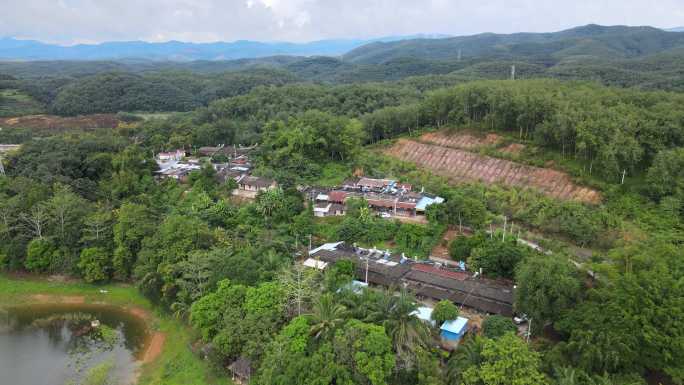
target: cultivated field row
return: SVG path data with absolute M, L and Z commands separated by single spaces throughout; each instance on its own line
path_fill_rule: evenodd
M 9 127 L 25 128 L 41 130 L 54 130 L 58 131 L 72 129 L 116 128 L 120 122 L 116 115 L 112 114 L 94 114 L 74 117 L 63 117 L 51 115 L 32 115 L 8 118 L 0 118 L 0 127 Z
M 562 199 L 569 199 L 592 203 L 598 203 L 601 198 L 597 191 L 575 184 L 567 174 L 558 171 L 519 164 L 511 161 L 475 154 L 467 151 L 435 145 L 422 143 L 401 138 L 396 144 L 386 151 L 387 154 L 429 169 L 435 173 L 448 178 L 456 182 L 467 181 L 473 181 L 517 187 L 532 188 L 554 197 Z

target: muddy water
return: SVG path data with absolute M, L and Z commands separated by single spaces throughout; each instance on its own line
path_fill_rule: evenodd
M 103 373 L 109 384 L 126 385 L 133 383 L 139 360 L 143 354 L 148 332 L 144 321 L 115 306 L 76 304 L 42 304 L 0 308 L 0 385 L 75 385 L 90 381 L 97 376 L 95 372 Z M 99 321 L 100 326 L 93 328 L 93 321 Z

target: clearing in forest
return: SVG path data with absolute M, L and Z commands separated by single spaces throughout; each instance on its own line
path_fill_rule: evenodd
M 0 127 L 13 128 L 25 128 L 38 130 L 55 131 L 59 131 L 72 129 L 116 128 L 120 122 L 115 114 L 95 114 L 72 117 L 65 117 L 50 115 L 31 115 L 8 118 L 0 118 Z
M 492 184 L 500 184 L 513 187 L 532 188 L 552 197 L 598 204 L 601 198 L 599 193 L 592 189 L 575 184 L 567 174 L 559 171 L 529 166 L 506 160 L 473 153 L 459 148 L 475 148 L 488 145 L 492 139 L 481 139 L 468 135 L 456 135 L 448 137 L 443 134 L 431 133 L 421 137 L 421 142 L 405 139 L 401 139 L 385 151 L 386 154 L 424 167 L 439 175 L 446 177 L 455 182 L 476 181 Z M 429 142 L 438 144 L 422 143 Z
M 19 90 L 13 89 L 0 89 L 0 117 L 21 115 L 38 114 L 43 113 L 45 109 L 40 103 L 27 94 Z

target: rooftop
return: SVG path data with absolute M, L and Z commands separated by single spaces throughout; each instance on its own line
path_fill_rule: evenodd
M 465 329 L 469 320 L 463 317 L 459 317 L 454 320 L 446 321 L 441 325 L 440 329 L 444 331 L 450 332 L 456 334 L 461 334 Z
M 307 267 L 319 269 L 317 270 L 323 270 L 327 267 L 328 263 L 318 260 L 312 258 L 308 258 L 308 259 L 304 261 L 303 265 Z
M 430 307 L 422 306 L 420 307 L 419 307 L 413 312 L 411 314 L 424 321 L 429 323 L 434 324 L 434 320 L 432 320 L 432 314 L 434 309 Z
M 387 286 L 404 285 L 419 295 L 439 300 L 445 299 L 490 313 L 508 315 L 513 313 L 514 292 L 512 284 L 481 278 L 476 278 L 466 272 L 443 268 L 424 262 L 415 262 L 397 255 L 393 255 L 387 251 L 354 247 L 340 242 L 323 245 L 311 251 L 310 255 L 315 257 L 324 262 L 333 263 L 342 260 L 351 260 L 354 264 L 357 278 L 366 279 L 366 265 L 368 269 L 368 279 L 370 283 Z
M 254 176 L 246 176 L 240 179 L 238 183 L 240 184 L 259 187 L 264 188 L 269 187 L 273 185 L 275 181 L 271 179 Z

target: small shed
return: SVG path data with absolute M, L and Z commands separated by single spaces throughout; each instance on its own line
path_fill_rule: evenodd
M 454 320 L 445 321 L 441 326 L 440 329 L 441 330 L 440 334 L 442 341 L 442 343 L 448 347 L 455 347 L 460 341 L 466 332 L 469 319 L 462 317 L 458 317 Z
M 243 383 L 245 384 L 249 382 L 251 375 L 252 368 L 251 367 L 251 361 L 243 357 L 241 357 L 238 359 L 229 366 L 229 370 L 231 371 L 232 375 L 232 379 L 234 382 Z

